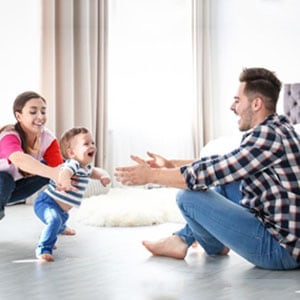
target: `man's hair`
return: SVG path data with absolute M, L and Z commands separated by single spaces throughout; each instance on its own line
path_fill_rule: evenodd
M 256 96 L 260 96 L 263 100 L 265 104 L 267 110 L 274 112 L 276 111 L 276 107 L 280 92 L 282 84 L 275 74 L 275 73 L 264 68 L 245 68 L 240 75 L 239 81 L 246 83 L 245 87 L 244 92 L 248 97 Z
M 62 155 L 65 159 L 67 159 L 69 158 L 68 151 L 67 151 L 70 147 L 71 141 L 73 137 L 79 134 L 84 133 L 84 134 L 89 132 L 89 130 L 87 128 L 83 127 L 75 127 L 73 128 L 72 128 L 63 133 L 60 139 L 60 147 Z

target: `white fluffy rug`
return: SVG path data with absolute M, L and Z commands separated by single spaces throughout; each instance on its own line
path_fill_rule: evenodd
M 108 193 L 89 197 L 84 199 L 80 207 L 76 213 L 76 220 L 85 224 L 95 226 L 105 226 L 109 227 L 116 226 L 126 227 L 131 226 L 141 226 L 158 224 L 166 222 L 185 222 L 177 206 L 175 197 L 178 190 L 173 188 L 155 188 L 151 189 L 137 188 L 111 188 Z

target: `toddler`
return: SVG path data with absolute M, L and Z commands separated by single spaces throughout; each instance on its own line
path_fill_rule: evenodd
M 55 261 L 51 251 L 55 248 L 55 244 L 57 240 L 57 236 L 66 230 L 66 223 L 69 217 L 68 211 L 74 206 L 79 207 L 83 198 L 84 192 L 88 184 L 89 178 L 99 179 L 104 186 L 110 183 L 110 177 L 106 174 L 102 174 L 99 168 L 95 168 L 91 165 L 94 159 L 97 149 L 91 134 L 88 129 L 81 127 L 75 127 L 65 132 L 62 136 L 60 142 L 61 151 L 65 161 L 60 167 L 57 183 L 51 180 L 46 190 L 40 193 L 34 203 L 34 210 L 39 219 L 46 225 L 40 237 L 39 242 L 36 248 L 36 258 L 46 261 Z

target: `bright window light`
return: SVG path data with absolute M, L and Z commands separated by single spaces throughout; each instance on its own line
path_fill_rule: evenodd
M 192 101 L 192 64 L 191 1 L 185 0 L 176 1 L 172 0 L 111 0 L 109 4 L 109 37 L 108 88 L 109 126 L 111 134 L 112 155 L 114 156 L 114 165 L 123 164 L 130 154 L 144 155 L 147 150 L 170 156 L 192 157 L 191 105 Z
M 0 80 L 1 84 L 0 105 L 0 127 L 9 123 L 15 123 L 12 111 L 12 105 L 15 98 L 19 93 L 28 90 L 34 90 L 39 92 L 40 40 L 40 0 L 12 0 L 8 1 L 0 1 L 0 35 L 1 39 L 0 56 Z

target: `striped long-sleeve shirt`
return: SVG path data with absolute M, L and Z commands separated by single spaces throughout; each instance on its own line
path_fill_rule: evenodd
M 68 159 L 62 164 L 61 168 L 66 168 L 70 170 L 72 174 L 72 184 L 77 188 L 77 192 L 73 191 L 61 192 L 56 189 L 56 185 L 54 181 L 50 180 L 48 187 L 45 191 L 52 199 L 58 200 L 69 205 L 79 207 L 81 203 L 84 193 L 88 184 L 89 180 L 92 171 L 92 167 L 93 166 L 89 165 L 84 169 L 76 160 L 72 159 Z
M 235 181 L 241 180 L 241 190 L 243 197 L 240 204 L 251 210 L 279 242 L 284 247 L 300 262 L 300 138 L 286 118 L 273 113 L 260 124 L 245 134 L 242 139 L 240 147 L 225 155 L 208 157 L 198 160 L 191 165 L 182 167 L 181 171 L 190 190 L 204 190 L 210 187 L 229 183 Z

